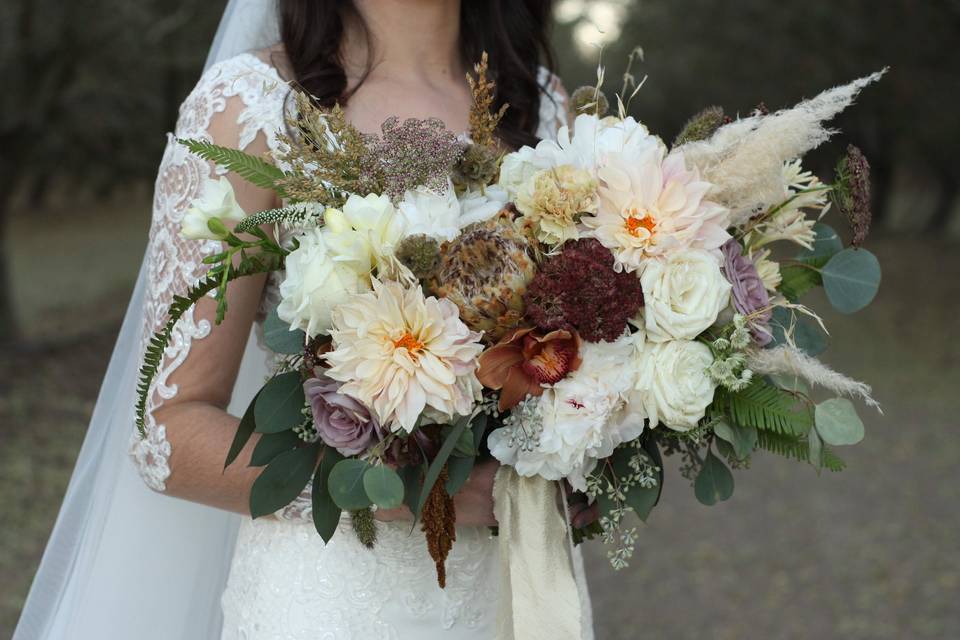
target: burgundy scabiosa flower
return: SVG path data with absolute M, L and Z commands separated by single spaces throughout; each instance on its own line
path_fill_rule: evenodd
M 749 257 L 743 255 L 741 246 L 736 239 L 730 239 L 721 248 L 723 259 L 722 269 L 727 280 L 731 283 L 733 304 L 737 312 L 748 318 L 751 333 L 757 345 L 766 346 L 773 339 L 769 328 L 772 312 L 769 308 L 770 304 L 769 296 L 756 267 Z
M 339 393 L 340 383 L 329 378 L 318 370 L 315 377 L 307 379 L 303 385 L 306 397 L 311 406 L 315 427 L 322 441 L 326 444 L 335 448 L 345 456 L 354 455 L 364 452 L 379 436 L 380 426 L 376 419 L 360 402 L 349 396 Z
M 545 331 L 564 330 L 577 332 L 581 338 L 589 342 L 616 341 L 626 329 L 628 320 L 635 315 L 644 302 L 640 282 L 635 273 L 614 271 L 614 258 L 612 253 L 597 240 L 589 238 L 566 243 L 560 253 L 547 259 L 529 285 L 525 297 L 527 318 L 540 329 Z

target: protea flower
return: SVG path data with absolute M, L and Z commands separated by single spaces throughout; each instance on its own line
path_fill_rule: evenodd
M 505 209 L 493 219 L 467 227 L 459 237 L 442 245 L 440 251 L 440 262 L 430 283 L 432 290 L 440 297 L 450 300 L 459 308 L 460 318 L 471 329 L 484 332 L 484 340 L 495 342 L 520 323 L 524 315 L 523 295 L 535 272 L 535 264 L 530 254 L 531 248 L 527 240 L 513 226 L 510 211 Z

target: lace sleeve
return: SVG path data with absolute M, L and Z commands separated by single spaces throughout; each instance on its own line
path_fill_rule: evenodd
M 152 334 L 162 326 L 174 295 L 182 295 L 205 274 L 208 268 L 202 261 L 205 257 L 221 250 L 219 242 L 183 240 L 179 235 L 180 224 L 186 210 L 199 195 L 204 180 L 214 175 L 217 168 L 198 158 L 177 142 L 178 138 L 212 139 L 208 131 L 215 114 L 236 111 L 240 150 L 247 148 L 261 132 L 272 150 L 276 146 L 276 134 L 282 126 L 284 101 L 287 92 L 275 69 L 252 54 L 243 54 L 217 64 L 208 69 L 181 107 L 175 133 L 169 135 L 156 183 L 147 255 L 147 284 L 143 314 L 142 352 Z M 163 491 L 170 472 L 169 459 L 171 450 L 164 425 L 154 421 L 154 410 L 178 393 L 177 385 L 169 382 L 170 376 L 187 358 L 193 342 L 208 336 L 212 323 L 189 310 L 177 324 L 158 374 L 150 390 L 146 414 L 146 438 L 134 432 L 130 452 L 146 484 L 154 490 Z
M 541 88 L 539 111 L 539 120 L 537 132 L 538 137 L 545 140 L 556 140 L 557 132 L 560 128 L 568 125 L 568 98 L 567 93 L 560 79 L 544 67 L 540 67 L 538 74 L 538 83 Z

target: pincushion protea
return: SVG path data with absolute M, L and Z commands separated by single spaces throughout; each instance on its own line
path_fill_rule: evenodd
M 460 319 L 473 330 L 483 331 L 486 341 L 494 342 L 519 325 L 524 315 L 523 295 L 535 272 L 535 263 L 530 254 L 531 248 L 526 238 L 514 228 L 510 210 L 506 209 L 490 220 L 467 227 L 459 237 L 440 246 L 440 262 L 430 283 L 433 292 L 456 305 L 460 313 Z

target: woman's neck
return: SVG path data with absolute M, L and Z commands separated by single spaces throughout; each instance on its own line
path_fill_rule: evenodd
M 344 42 L 344 56 L 348 77 L 355 81 L 364 75 L 369 65 L 370 77 L 388 77 L 395 81 L 432 84 L 454 76 L 461 76 L 464 71 L 459 49 L 460 29 L 460 0 L 353 0 L 356 8 L 366 25 L 369 37 L 369 53 L 359 25 L 347 21 Z M 368 66 L 368 55 L 372 56 Z

